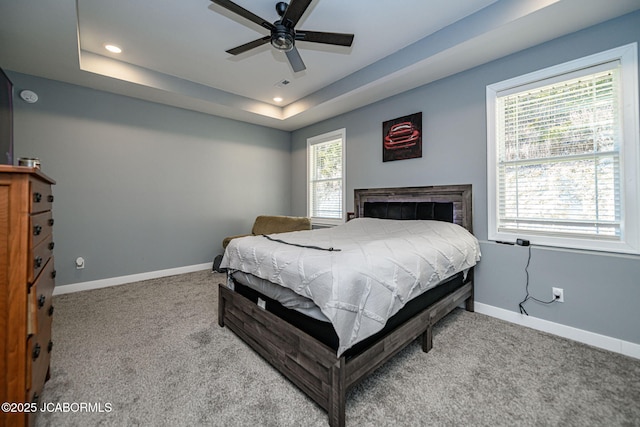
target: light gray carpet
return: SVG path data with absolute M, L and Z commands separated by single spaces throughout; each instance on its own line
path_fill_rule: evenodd
M 328 426 L 326 413 L 272 368 L 226 328 L 217 326 L 217 285 L 224 276 L 204 271 L 55 297 L 53 336 L 52 375 L 44 390 L 43 401 L 50 403 L 99 403 L 104 411 L 110 405 L 111 412 L 49 412 L 38 414 L 37 426 L 201 426 Z M 348 394 L 346 409 L 347 426 L 425 425 L 444 426 L 528 426 L 551 425 L 589 426 L 640 425 L 640 361 L 511 324 L 479 314 L 456 310 L 434 328 L 434 349 L 426 355 L 415 342 Z

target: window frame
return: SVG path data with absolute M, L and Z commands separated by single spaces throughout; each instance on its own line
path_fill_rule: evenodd
M 312 225 L 316 226 L 332 226 L 344 224 L 346 216 L 346 186 L 346 129 L 342 128 L 312 137 L 307 139 L 307 177 L 306 181 L 307 197 L 307 214 L 311 221 Z M 328 218 L 312 216 L 311 208 L 312 204 L 311 180 L 312 182 L 311 146 L 331 141 L 338 139 L 341 141 L 341 158 L 342 164 L 341 185 L 342 189 L 341 200 L 341 214 L 340 218 Z
M 640 170 L 638 77 L 637 42 L 626 45 L 489 85 L 486 88 L 487 126 L 487 191 L 488 213 L 488 241 L 514 241 L 518 238 L 530 240 L 532 244 L 555 247 L 632 254 L 640 254 Z M 499 174 L 498 169 L 499 163 L 497 98 L 504 93 L 518 93 L 517 87 L 535 86 L 538 82 L 556 79 L 560 81 L 569 80 L 571 73 L 620 60 L 620 106 L 621 133 L 620 156 L 621 238 L 612 241 L 582 237 L 571 237 L 550 232 L 503 231 L 499 230 Z

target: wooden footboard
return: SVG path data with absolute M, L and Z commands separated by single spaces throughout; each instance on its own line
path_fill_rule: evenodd
M 426 352 L 432 348 L 432 325 L 465 301 L 467 309 L 473 309 L 472 269 L 465 285 L 431 305 L 384 337 L 366 350 L 351 358 L 337 357 L 335 351 L 307 334 L 269 312 L 259 307 L 223 284 L 219 284 L 219 304 L 218 321 L 219 325 L 228 327 L 285 376 L 328 412 L 330 426 L 345 426 L 345 403 L 347 391 L 358 383 L 416 338 L 422 337 L 422 348 Z
M 249 300 L 229 289 L 226 285 L 219 284 L 219 297 L 222 309 L 219 313 L 219 324 L 228 327 L 263 357 L 306 393 L 323 408 L 329 412 L 329 400 L 333 382 L 333 375 L 332 368 L 338 360 L 333 350 L 269 312 L 260 308 Z

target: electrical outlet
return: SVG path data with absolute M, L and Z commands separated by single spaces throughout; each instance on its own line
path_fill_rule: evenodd
M 553 297 L 555 301 L 560 302 L 564 302 L 564 295 L 563 290 L 564 289 L 560 288 L 553 287 L 552 290 Z

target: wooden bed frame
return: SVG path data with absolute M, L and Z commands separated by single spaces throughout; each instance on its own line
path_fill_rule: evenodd
M 432 347 L 432 328 L 434 324 L 464 302 L 466 310 L 473 311 L 473 268 L 468 272 L 464 285 L 426 308 L 359 354 L 349 357 L 337 357 L 334 350 L 271 313 L 262 309 L 246 298 L 236 293 L 224 284 L 219 284 L 218 324 L 228 327 L 285 376 L 328 412 L 330 426 L 345 426 L 345 403 L 347 391 L 417 338 L 421 338 L 423 351 L 428 352 Z M 364 202 L 392 201 L 396 202 L 409 201 L 454 202 L 454 222 L 472 231 L 472 204 L 471 185 L 375 189 L 355 190 L 355 217 L 362 215 Z

